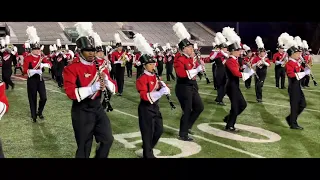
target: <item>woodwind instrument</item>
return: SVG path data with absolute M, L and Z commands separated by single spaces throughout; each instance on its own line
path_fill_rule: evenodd
M 169 94 L 166 94 L 166 97 L 170 105 L 172 110 L 176 108 L 170 98 Z M 161 81 L 159 76 L 154 69 L 154 72 L 156 76 L 159 83 L 158 83 L 160 87 L 163 87 L 162 83 L 159 81 Z
M 204 68 L 202 69 L 205 70 L 204 64 L 203 66 L 200 60 L 201 56 L 200 49 L 195 52 L 196 54 L 196 56 L 195 57 L 199 64 L 200 65 Z M 202 72 L 206 79 L 207 84 L 211 83 L 204 70 L 203 72 Z
M 304 58 L 301 56 L 300 57 L 300 61 L 301 59 L 302 63 L 304 63 L 306 67 L 308 67 L 310 70 L 310 76 L 314 84 L 314 86 L 317 86 L 318 84 L 315 79 L 314 75 L 312 74 L 311 67 L 308 63 L 306 63 Z

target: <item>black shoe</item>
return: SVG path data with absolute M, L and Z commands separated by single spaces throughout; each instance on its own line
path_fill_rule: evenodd
M 227 105 L 223 102 L 217 102 L 217 105 L 225 106 Z
M 292 129 L 303 130 L 304 128 L 297 125 L 295 126 L 291 126 L 290 129 Z
M 184 136 L 179 136 L 179 138 L 177 139 L 184 141 L 193 141 L 192 137 L 191 139 L 188 135 Z
M 32 118 L 33 122 L 36 123 L 38 121 L 36 119 L 38 118 Z
M 122 96 L 122 93 L 118 93 L 117 96 Z
M 214 86 L 214 90 L 217 90 L 216 86 L 215 88 Z
M 263 102 L 262 99 L 257 99 L 257 100 L 258 103 L 262 103 Z
M 12 84 L 12 87 L 11 85 L 12 91 L 14 89 L 15 85 L 16 84 Z
M 307 87 L 311 87 L 308 85 L 304 86 Z
M 228 119 L 227 118 L 227 117 L 226 118 L 225 116 L 223 120 L 226 124 Z
M 286 89 L 286 87 L 282 87 L 281 89 Z
M 231 132 L 239 132 L 239 130 L 234 127 L 226 127 L 225 130 Z
M 43 115 L 38 113 L 37 115 L 42 121 L 44 118 L 44 116 Z
M 286 119 L 287 124 L 290 126 L 290 119 L 289 118 L 291 117 L 287 116 Z
M 189 134 L 193 135 L 194 134 L 191 130 L 190 128 L 188 131 L 188 135 Z

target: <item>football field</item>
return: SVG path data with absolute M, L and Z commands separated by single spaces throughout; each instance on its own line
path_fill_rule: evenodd
M 263 104 L 258 104 L 256 100 L 253 80 L 250 89 L 245 89 L 243 81 L 241 79 L 241 88 L 248 105 L 244 112 L 239 116 L 235 127 L 242 130 L 236 134 L 223 131 L 225 124 L 222 119 L 230 111 L 230 102 L 227 96 L 223 99 L 227 106 L 216 105 L 214 100 L 217 93 L 213 88 L 213 84 L 206 84 L 205 78 L 198 80 L 199 90 L 204 106 L 204 110 L 193 127 L 194 136 L 194 142 L 185 142 L 177 139 L 181 114 L 180 106 L 174 92 L 175 82 L 168 83 L 172 93 L 171 97 L 177 108 L 172 111 L 166 98 L 162 97 L 159 105 L 163 116 L 164 132 L 154 151 L 158 157 L 211 158 L 283 158 L 298 157 L 305 158 L 320 157 L 320 90 L 318 86 L 314 86 L 310 78 L 310 88 L 303 89 L 307 103 L 307 107 L 297 120 L 304 130 L 291 130 L 284 119 L 290 112 L 288 90 L 275 88 L 274 65 L 269 69 L 263 91 Z M 47 102 L 43 113 L 45 121 L 38 120 L 38 123 L 32 123 L 27 95 L 26 81 L 21 78 L 13 77 L 16 86 L 14 90 L 10 89 L 6 91 L 10 105 L 9 111 L 0 122 L 0 137 L 3 144 L 5 156 L 9 158 L 73 158 L 76 150 L 76 145 L 71 120 L 71 107 L 72 101 L 68 99 L 63 90 L 59 89 L 53 80 L 46 80 Z M 112 125 L 113 134 L 115 139 L 110 152 L 110 158 L 138 158 L 141 150 L 141 141 L 138 123 L 137 109 L 140 99 L 135 87 L 135 75 L 131 78 L 125 77 L 125 84 L 123 96 L 112 96 L 111 101 L 114 111 L 107 113 Z M 320 77 L 320 64 L 315 64 L 312 69 L 315 77 Z M 206 67 L 208 76 L 212 82 L 211 64 L 207 64 Z M 94 142 L 91 155 L 93 157 L 96 144 Z M 165 69 L 162 77 L 166 83 Z

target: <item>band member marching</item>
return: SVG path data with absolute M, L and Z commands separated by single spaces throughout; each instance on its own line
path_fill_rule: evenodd
M 112 53 L 112 62 L 113 62 L 115 66 L 115 70 L 116 76 L 115 76 L 118 88 L 118 96 L 122 96 L 124 85 L 124 81 L 125 65 L 129 58 L 128 57 L 123 49 L 121 41 L 120 36 L 117 32 L 114 36 L 116 43 L 117 50 Z
M 130 46 L 127 46 L 127 52 L 128 52 L 127 54 L 128 58 L 129 58 L 127 63 L 126 64 L 127 73 L 127 77 L 132 77 L 132 70 L 133 62 L 133 58 L 134 54 L 133 56 L 133 51 L 132 51 Z
M 68 65 L 68 60 L 66 55 L 64 51 L 63 49 L 62 51 L 62 47 L 60 39 L 58 39 L 56 40 L 57 44 L 57 48 L 58 50 L 55 55 L 56 67 L 55 70 L 56 73 L 55 74 L 56 80 L 58 84 L 58 87 L 61 88 L 63 87 L 63 78 L 62 74 L 65 67 L 66 66 Z
M 213 42 L 212 44 L 213 48 L 212 52 L 209 55 L 209 59 L 212 60 L 213 60 L 212 65 L 212 70 L 213 80 L 214 90 L 217 90 L 217 81 L 215 76 L 216 64 L 214 60 L 219 52 L 220 51 L 220 47 L 218 46 L 217 46 L 216 42 Z
M 17 63 L 15 66 L 14 71 L 14 75 L 16 75 L 17 68 L 19 70 L 20 70 L 22 76 L 24 76 L 24 74 L 22 68 L 24 58 L 23 57 L 18 55 L 18 52 L 17 47 L 14 47 L 14 51 L 17 52 L 16 55 L 17 59 L 16 57 Z
M 233 28 L 225 27 L 223 29 L 224 35 L 228 40 L 227 44 L 228 46 L 228 51 L 230 52 L 230 56 L 226 62 L 226 72 L 228 79 L 226 86 L 226 93 L 230 99 L 231 105 L 231 109 L 228 115 L 224 117 L 224 121 L 226 124 L 225 130 L 228 131 L 234 131 L 232 132 L 239 131 L 235 128 L 235 124 L 238 116 L 244 111 L 247 106 L 247 104 L 243 96 L 239 86 L 239 78 L 242 78 L 244 82 L 253 74 L 253 70 L 249 68 L 245 69 L 244 72 L 240 72 L 240 66 L 237 59 L 240 55 L 240 51 L 242 48 L 240 44 L 240 37 L 234 32 Z
M 154 55 L 153 50 L 141 34 L 136 34 L 134 40 L 135 45 L 139 50 L 142 54 L 140 58 L 140 62 L 142 63 L 144 68 L 144 72 L 137 80 L 136 84 L 136 88 L 140 95 L 140 102 L 138 107 L 139 125 L 141 133 L 143 144 L 143 158 L 155 158 L 153 153 L 153 149 L 158 142 L 163 132 L 163 122 L 162 117 L 158 103 L 160 98 L 164 95 L 170 94 L 170 90 L 163 81 L 159 81 L 155 73 L 155 67 L 156 61 L 153 57 Z
M 190 35 L 182 23 L 178 22 L 173 27 L 173 29 L 180 40 L 179 44 L 179 49 L 182 53 L 177 53 L 174 60 L 174 68 L 177 75 L 177 81 L 175 89 L 175 93 L 180 103 L 183 113 L 180 122 L 179 139 L 185 141 L 190 141 L 194 140 L 187 134 L 190 134 L 193 125 L 200 115 L 204 108 L 201 98 L 198 92 L 198 85 L 196 81 L 196 77 L 198 73 L 203 71 L 203 66 L 194 60 L 195 56 L 193 45 L 189 40 L 191 36 Z
M 253 52 L 252 52 L 250 47 L 245 44 L 244 43 L 243 47 L 245 51 L 244 63 L 243 67 L 244 69 L 249 68 L 253 67 L 252 66 L 252 60 L 254 59 Z M 248 90 L 249 89 L 251 88 L 251 84 L 252 76 L 250 76 L 245 82 L 245 86 Z
M 258 103 L 261 103 L 262 101 L 262 88 L 264 84 L 266 78 L 267 72 L 267 67 L 269 67 L 271 65 L 269 60 L 267 56 L 266 50 L 264 47 L 264 45 L 261 37 L 257 35 L 256 40 L 255 39 L 258 49 L 258 56 L 253 59 L 252 62 L 252 67 L 255 68 L 256 72 L 255 81 L 255 85 L 256 99 Z
M 288 49 L 287 48 L 287 53 L 289 57 L 288 61 L 285 65 L 286 71 L 286 73 L 288 77 L 288 85 L 289 83 L 288 89 L 290 104 L 290 115 L 286 117 L 286 120 L 291 129 L 296 129 L 300 130 L 304 129 L 302 127 L 298 125 L 297 120 L 298 117 L 302 112 L 306 106 L 306 102 L 304 94 L 301 88 L 300 81 L 303 77 L 310 74 L 310 69 L 306 67 L 303 72 L 300 71 L 304 68 L 299 64 L 298 60 L 300 59 L 301 53 L 301 52 L 298 47 L 297 42 L 291 39 L 285 43 L 285 45 Z
M 95 158 L 107 158 L 114 139 L 112 133 L 110 121 L 103 109 L 101 103 L 101 93 L 107 89 L 113 93 L 116 91 L 116 85 L 111 82 L 107 70 L 103 65 L 101 66 L 102 61 L 98 62 L 95 58 L 96 49 L 94 39 L 92 36 L 94 33 L 92 29 L 92 22 L 80 22 L 75 24 L 79 36 L 76 41 L 76 45 L 79 50 L 80 62 L 75 62 L 68 66 L 66 66 L 63 73 L 64 77 L 64 88 L 67 95 L 73 102 L 71 111 L 72 123 L 77 144 L 76 158 L 89 158 L 92 145 L 93 137 L 94 135 L 97 143 L 98 143 Z
M 160 51 L 158 47 L 155 49 L 155 57 L 157 61 L 157 70 L 158 74 L 161 78 L 162 75 L 163 69 L 164 60 L 164 56 L 162 52 Z
M 18 55 L 17 52 L 17 48 L 13 48 L 15 47 L 11 44 L 10 43 L 10 36 L 6 35 L 5 40 L 6 47 L 1 50 L 3 52 L 2 57 L 2 78 L 5 84 L 6 84 L 6 88 L 8 89 L 10 85 L 13 90 L 15 85 L 12 81 L 11 78 L 13 72 L 12 71 L 12 65 L 16 65 L 17 63 L 17 59 Z
M 223 99 L 226 93 L 225 84 L 226 86 L 227 78 L 225 68 L 225 64 L 227 59 L 229 56 L 227 48 L 226 39 L 222 33 L 221 32 L 217 32 L 219 33 L 216 33 L 215 42 L 220 49 L 220 50 L 217 55 L 213 59 L 216 65 L 215 72 L 215 77 L 217 89 L 217 96 L 215 100 L 218 105 L 225 105 L 225 103 L 223 101 Z
M 173 52 L 173 50 L 170 45 L 170 43 L 166 43 L 165 61 L 165 63 L 166 73 L 167 81 L 170 81 L 170 76 L 175 82 L 175 76 L 173 74 L 173 67 L 175 55 Z
M 140 61 L 141 53 L 138 49 L 138 52 L 135 54 L 134 59 L 134 66 L 136 69 L 137 74 L 136 75 L 136 79 L 138 79 L 142 74 L 144 70 L 143 71 L 143 66 L 141 62 Z
M 282 33 L 278 38 L 278 52 L 273 55 L 273 63 L 275 63 L 275 71 L 276 87 L 281 89 L 285 89 L 285 71 L 284 64 L 287 60 L 287 55 L 284 50 L 283 38 L 285 38 L 290 35 L 286 34 L 288 33 Z M 281 84 L 279 86 L 279 80 L 281 80 Z
M 45 84 L 42 75 L 42 67 L 51 67 L 51 62 L 45 57 L 41 56 L 40 45 L 40 39 L 37 34 L 36 30 L 33 26 L 29 26 L 26 31 L 30 41 L 31 53 L 25 57 L 23 66 L 24 74 L 28 74 L 27 85 L 27 89 L 31 115 L 33 122 L 36 122 L 38 115 L 40 119 L 44 119 L 43 112 L 47 99 Z M 38 112 L 36 112 L 37 106 L 37 92 L 39 93 L 40 97 L 39 103 Z
M 311 48 L 310 50 L 307 42 L 307 41 L 304 40 L 302 41 L 303 45 L 303 58 L 305 62 L 303 65 L 305 66 L 307 64 L 311 67 L 313 66 L 312 57 L 310 54 Z M 302 88 L 303 87 L 309 87 L 310 77 L 310 75 L 306 75 L 301 81 Z
M 0 81 L 0 121 L 1 119 L 5 113 L 7 113 L 9 109 L 9 106 L 8 99 L 5 92 L 6 88 L 6 84 L 5 83 Z M 0 158 L 4 158 L 3 147 L 2 149 L 1 139 L 0 141 Z

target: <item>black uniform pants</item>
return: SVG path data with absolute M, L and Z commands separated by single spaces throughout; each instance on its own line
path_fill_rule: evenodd
M 285 86 L 285 68 L 283 67 L 280 66 L 282 65 L 275 65 L 275 73 L 276 87 L 277 87 L 284 88 Z M 281 87 L 279 85 L 279 81 L 281 78 Z
M 160 78 L 162 76 L 163 70 L 163 61 L 158 61 L 157 71 Z
M 259 77 L 260 81 L 259 82 L 256 76 L 255 77 L 255 85 L 256 99 L 262 100 L 262 88 L 264 84 L 264 82 L 266 78 L 267 73 L 267 69 L 257 69 L 257 71 L 256 72 Z
M 302 78 L 301 83 L 301 84 L 303 87 L 307 86 L 308 88 L 310 80 L 310 76 L 308 75 L 306 75 L 306 76 Z
M 18 68 L 21 72 L 21 74 L 24 74 L 22 68 L 23 67 L 15 67 L 14 72 L 15 75 Z
M 297 80 L 289 80 L 289 85 L 288 89 L 290 104 L 290 115 L 286 118 L 288 118 L 290 123 L 290 127 L 293 127 L 298 125 L 297 120 L 298 117 L 306 107 L 306 102 L 304 94 L 302 90 L 301 89 L 300 82 Z M 290 82 L 291 81 L 293 82 Z
M 141 65 L 139 66 L 137 66 L 137 70 L 136 79 L 138 79 L 143 73 L 143 66 Z
M 235 127 L 234 126 L 236 122 L 238 114 L 239 115 L 244 111 L 247 106 L 247 104 L 244 98 L 238 85 L 227 85 L 227 89 L 226 93 L 228 96 L 230 100 L 231 104 L 231 109 L 229 113 L 225 118 L 227 121 L 226 128 L 233 127 Z
M 12 73 L 12 69 L 2 69 L 2 76 L 3 82 L 5 82 L 7 90 L 8 89 L 10 84 L 11 88 L 14 84 L 11 79 Z
M 37 116 L 37 111 L 36 113 L 37 105 L 37 92 L 39 93 L 40 97 L 38 111 L 39 114 L 41 115 L 43 111 L 47 100 L 45 84 L 41 76 L 41 80 L 40 81 L 40 77 L 37 73 L 30 78 L 27 79 L 27 90 L 30 108 L 31 114 L 31 116 L 34 120 Z
M 111 69 L 110 74 L 112 79 L 115 80 L 116 80 L 116 65 L 112 63 L 111 64 Z
M 214 62 L 212 65 L 213 81 L 215 82 L 213 82 L 214 86 L 214 89 L 217 89 L 217 83 L 216 76 L 215 75 L 216 65 Z
M 170 77 L 174 80 L 175 80 L 175 76 L 173 74 L 173 64 L 169 63 L 167 63 L 166 66 L 166 71 L 167 81 L 170 81 Z
M 246 88 L 250 88 L 251 86 L 252 76 L 250 76 L 245 82 L 245 86 Z
M 141 133 L 143 143 L 142 148 L 143 146 L 143 157 L 146 158 L 154 158 L 153 149 L 155 147 L 159 140 L 163 132 L 163 124 L 162 117 L 161 113 L 159 109 L 158 102 L 151 104 L 149 102 L 143 101 L 141 100 L 139 105 L 138 107 L 139 125 Z
M 116 67 L 116 80 L 118 87 L 118 91 L 120 94 L 123 93 L 124 81 L 124 79 L 125 67 L 121 67 L 121 64 L 119 63 L 115 65 Z
M 100 102 L 100 98 L 94 99 L 96 100 L 86 99 L 84 100 L 79 103 L 79 102 L 74 101 L 72 107 L 71 111 L 72 123 L 74 131 L 76 141 L 77 145 L 76 158 L 89 158 L 90 156 L 93 139 L 94 135 L 98 146 L 95 158 L 107 158 L 114 139 L 112 135 L 112 131 L 110 121 L 103 109 Z
M 224 69 L 220 69 L 216 68 L 215 74 L 217 87 L 217 93 L 216 102 L 222 102 L 224 97 L 226 93 L 225 87 L 226 85 L 227 79 L 227 75 L 226 77 L 225 71 Z
M 204 109 L 204 105 L 203 104 L 200 96 L 198 92 L 198 88 L 197 85 L 183 84 L 176 84 L 175 92 L 180 104 L 181 108 L 183 112 L 182 116 L 180 120 L 180 127 L 179 136 L 184 136 L 188 135 L 188 130 L 192 128 L 193 125 L 198 118 L 201 113 Z
M 127 77 L 132 77 L 132 62 L 127 62 L 126 65 L 127 73 Z
M 0 142 L 0 158 L 5 158 L 2 146 L 1 139 Z
M 56 80 L 58 84 L 59 87 L 62 87 L 63 85 L 63 78 L 62 74 L 57 74 L 56 76 Z

